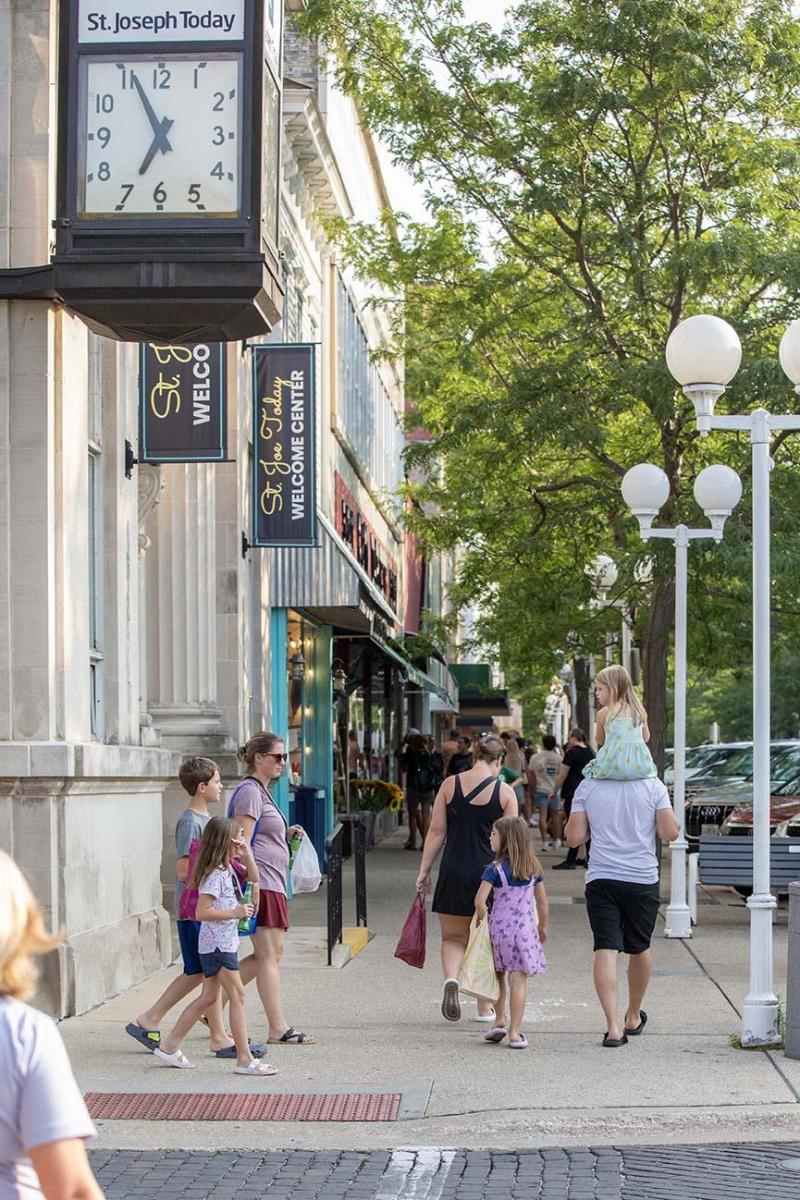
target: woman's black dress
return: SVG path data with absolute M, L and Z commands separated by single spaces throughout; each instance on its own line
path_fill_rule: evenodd
M 474 903 L 484 869 L 494 860 L 490 839 L 492 825 L 504 815 L 500 800 L 501 780 L 491 777 L 482 781 L 464 796 L 460 776 L 455 775 L 453 798 L 447 806 L 447 834 L 432 906 L 432 911 L 447 915 L 470 917 L 474 914 Z M 494 785 L 491 797 L 487 803 L 474 804 L 470 802 L 490 785 Z

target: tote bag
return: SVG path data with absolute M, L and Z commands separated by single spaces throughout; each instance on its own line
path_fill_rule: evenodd
M 478 925 L 476 915 L 472 920 L 469 940 L 460 971 L 459 990 L 467 995 L 494 1003 L 499 998 L 500 990 L 494 963 L 493 951 L 487 917 Z
M 400 938 L 395 949 L 394 956 L 414 967 L 423 968 L 425 963 L 426 943 L 426 912 L 424 899 L 421 894 L 417 893 L 405 921 Z

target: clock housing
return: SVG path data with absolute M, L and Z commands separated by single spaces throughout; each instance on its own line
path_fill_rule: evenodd
M 264 223 L 264 188 L 275 188 L 281 173 L 274 139 L 270 139 L 274 161 L 265 161 L 263 96 L 276 68 L 266 62 L 262 5 L 253 0 L 204 0 L 194 9 L 190 0 L 172 13 L 151 0 L 134 0 L 111 9 L 108 0 L 67 0 L 61 6 L 59 102 L 59 138 L 55 270 L 55 292 L 98 332 L 126 340 L 222 341 L 263 334 L 280 318 L 282 299 L 275 230 Z M 208 17 L 219 23 L 208 29 Z

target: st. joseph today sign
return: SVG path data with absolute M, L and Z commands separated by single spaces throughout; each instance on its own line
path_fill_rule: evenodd
M 166 0 L 94 0 L 79 0 L 78 39 L 81 43 L 102 43 L 116 37 L 122 42 L 172 43 L 186 41 L 238 41 L 244 38 L 244 0 L 193 0 L 171 3 Z

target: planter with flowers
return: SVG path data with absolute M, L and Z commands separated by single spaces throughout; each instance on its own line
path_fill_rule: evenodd
M 367 814 L 367 845 L 371 846 L 383 837 L 388 835 L 397 826 L 397 814 L 402 808 L 404 794 L 402 788 L 393 782 L 381 779 L 351 780 L 351 786 L 357 789 L 358 798 L 356 807 Z

